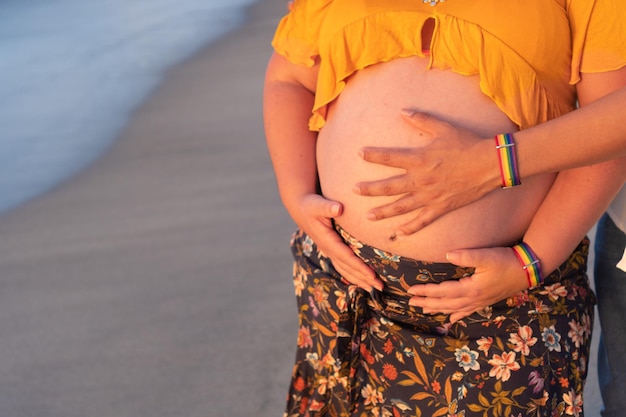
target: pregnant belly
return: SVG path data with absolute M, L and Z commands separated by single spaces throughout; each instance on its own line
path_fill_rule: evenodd
M 410 213 L 384 220 L 373 221 L 366 219 L 367 210 L 388 203 L 399 197 L 362 197 L 352 191 L 356 182 L 380 179 L 399 174 L 400 170 L 365 162 L 357 155 L 360 148 L 367 146 L 416 147 L 425 145 L 429 138 L 410 125 L 399 115 L 402 108 L 410 108 L 427 112 L 461 127 L 472 129 L 484 137 L 516 130 L 515 125 L 479 90 L 477 78 L 434 69 L 426 70 L 426 60 L 414 57 L 400 59 L 366 68 L 349 79 L 341 95 L 329 108 L 326 124 L 318 136 L 317 153 L 318 168 L 322 192 L 326 197 L 344 203 L 344 212 L 336 221 L 356 238 L 375 247 L 401 255 L 426 261 L 445 261 L 445 253 L 452 249 L 512 244 L 523 235 L 554 178 L 553 174 L 523 179 L 523 185 L 512 189 L 496 190 L 474 203 L 449 213 L 415 234 L 392 239 L 393 231 L 415 215 Z M 494 170 L 496 154 L 494 149 Z

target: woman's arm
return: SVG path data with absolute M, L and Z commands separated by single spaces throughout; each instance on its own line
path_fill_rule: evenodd
M 482 138 L 470 131 L 459 129 L 424 113 L 406 111 L 404 115 L 408 123 L 434 140 L 426 147 L 409 149 L 365 148 L 362 154 L 365 161 L 405 169 L 405 175 L 378 181 L 359 183 L 354 191 L 363 195 L 402 195 L 395 203 L 372 209 L 372 219 L 382 219 L 413 211 L 415 215 L 412 221 L 401 228 L 401 233 L 410 234 L 429 224 L 445 213 L 473 202 L 501 185 L 493 138 Z M 579 88 L 583 97 L 590 94 L 585 85 L 600 84 L 601 91 L 591 93 L 602 97 L 568 114 L 528 129 L 514 133 L 519 168 L 522 179 L 536 174 L 561 171 L 566 169 L 588 165 L 626 155 L 626 131 L 624 124 L 626 117 L 626 86 L 613 91 L 607 85 L 619 85 L 625 69 L 601 74 L 585 74 L 585 78 L 601 77 L 607 81 L 586 83 L 582 80 Z
M 549 193 L 534 217 L 524 239 L 533 249 L 540 259 L 544 274 L 548 274 L 560 265 L 606 209 L 613 197 L 623 185 L 626 177 L 626 156 L 607 162 L 564 171 L 559 174 Z M 410 302 L 414 305 L 424 307 L 428 311 L 440 311 L 452 314 L 451 320 L 457 320 L 477 310 L 514 294 L 527 286 L 525 275 L 512 251 L 507 248 L 486 249 L 454 251 L 448 255 L 449 261 L 464 266 L 476 266 L 476 274 L 457 282 L 447 282 L 443 284 L 415 286 L 408 291 L 415 296 Z M 584 75 L 578 87 L 580 105 L 583 110 L 600 97 L 626 85 L 626 68 L 615 72 Z M 596 138 L 589 138 L 590 143 Z M 508 277 L 503 281 L 502 276 Z
M 583 235 L 587 233 L 607 208 L 611 201 L 623 185 L 626 178 L 626 156 L 605 162 L 562 171 L 558 175 L 549 193 L 539 209 L 524 238 L 534 247 L 530 240 L 534 240 L 538 250 L 545 254 L 542 263 L 547 272 L 556 268 L 568 255 Z M 577 86 L 577 94 L 580 107 L 583 110 L 605 96 L 626 86 L 626 67 L 620 70 L 601 73 L 583 74 Z M 594 127 L 590 129 L 593 134 L 586 137 L 586 142 L 581 144 L 577 152 L 571 151 L 572 154 L 586 154 L 586 144 L 594 147 L 596 142 L 606 143 L 603 135 L 612 134 L 600 123 L 589 121 Z M 558 240 L 570 242 L 570 246 L 564 245 L 545 244 L 549 239 L 542 230 L 550 230 Z M 559 153 L 551 158 L 556 161 L 553 166 L 566 164 L 570 161 L 577 161 L 576 157 L 563 156 Z M 567 129 L 578 144 L 581 135 Z M 548 152 L 539 145 L 539 152 Z M 563 246 L 559 252 L 554 246 Z
M 566 171 L 559 174 L 551 190 L 538 211 L 524 237 L 524 241 L 529 244 L 539 258 L 545 276 L 555 269 L 563 262 L 606 209 L 614 196 L 622 186 L 626 177 L 626 157 L 621 159 L 588 167 Z M 459 249 L 446 255 L 451 263 L 461 266 L 471 266 L 476 268 L 473 276 L 456 281 L 447 281 L 441 284 L 430 284 L 413 286 L 408 292 L 414 296 L 410 301 L 411 305 L 423 307 L 426 313 L 437 312 L 451 314 L 450 320 L 454 322 L 474 312 L 511 296 L 528 287 L 526 274 L 510 248 Z
M 264 120 L 267 145 L 274 169 L 281 198 L 285 207 L 296 224 L 310 236 L 324 253 L 329 256 L 338 272 L 350 282 L 368 290 L 373 286 L 381 288 L 382 283 L 376 279 L 375 273 L 360 260 L 344 243 L 333 227 L 331 219 L 341 214 L 342 206 L 339 202 L 329 201 L 318 194 L 315 149 L 317 134 L 307 129 L 308 121 L 313 106 L 315 86 L 317 75 L 317 66 L 310 68 L 294 64 L 277 54 L 273 54 L 268 64 L 264 88 Z

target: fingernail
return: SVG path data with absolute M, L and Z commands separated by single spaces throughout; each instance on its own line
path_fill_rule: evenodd
M 331 213 L 334 215 L 339 215 L 341 210 L 341 205 L 339 204 L 333 204 L 331 208 Z
M 405 109 L 401 109 L 401 114 L 405 116 L 410 117 L 414 115 L 415 114 L 415 110 L 404 108 Z
M 353 192 L 360 195 L 361 193 L 361 189 L 359 185 L 355 185 L 357 186 L 354 186 L 352 190 L 353 190 Z
M 458 256 L 456 253 L 452 252 L 447 252 L 445 256 L 446 256 L 447 261 L 451 263 L 455 263 L 456 260 L 458 260 Z
M 363 158 L 364 156 L 364 151 L 361 149 L 359 149 L 358 152 L 359 157 Z
M 366 214 L 366 218 L 369 220 L 377 220 L 377 218 L 375 214 L 376 213 L 371 212 L 367 212 Z

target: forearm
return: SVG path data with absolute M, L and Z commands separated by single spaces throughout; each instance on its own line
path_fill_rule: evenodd
M 275 173 L 280 196 L 286 208 L 293 218 L 298 199 L 307 194 L 315 193 L 317 189 L 317 174 L 315 154 L 316 133 L 308 130 L 308 119 L 311 113 L 314 97 L 313 93 L 295 78 L 290 78 L 287 74 L 286 68 L 290 65 L 279 57 L 271 59 L 269 64 L 264 87 L 264 100 L 263 105 L 265 132 L 268 149 Z
M 347 281 L 369 292 L 374 287 L 382 291 L 383 285 L 376 275 L 344 242 L 333 226 L 332 219 L 341 215 L 342 207 L 340 203 L 323 198 L 318 192 L 318 180 L 316 160 L 316 146 L 317 134 L 308 129 L 308 122 L 313 106 L 318 66 L 308 67 L 293 64 L 275 53 L 270 60 L 266 74 L 264 90 L 264 120 L 267 145 L 274 169 L 281 198 L 285 207 L 296 224 L 315 242 L 317 246 L 332 262 L 335 269 Z
M 626 102 L 626 67 L 619 70 L 604 73 L 582 74 L 577 90 L 580 109 L 535 128 L 541 134 L 533 134 L 535 161 L 528 162 L 528 166 L 542 171 L 562 169 L 576 165 L 584 167 L 560 172 L 553 186 L 536 215 L 525 237 L 541 258 L 546 273 L 553 270 L 564 260 L 582 237 L 600 217 L 624 183 L 626 176 L 626 136 L 622 127 Z M 522 157 L 526 155 L 523 132 L 519 132 L 522 137 L 519 151 Z M 599 160 L 611 160 L 597 165 L 589 165 Z
M 523 179 L 533 175 L 560 171 L 590 165 L 626 155 L 626 131 L 623 126 L 626 115 L 626 87 L 622 87 L 574 111 L 544 123 L 513 133 L 520 176 Z M 487 139 L 473 145 L 465 157 L 467 163 L 463 166 L 472 173 L 472 178 L 487 189 L 494 189 L 501 185 L 498 164 L 493 140 Z M 595 92 L 597 96 L 603 92 Z
M 524 237 L 524 241 L 532 247 L 540 259 L 544 275 L 548 274 L 559 266 L 569 255 L 606 209 L 615 195 L 623 185 L 626 177 L 626 157 L 600 164 L 561 172 L 557 177 L 554 184 L 535 216 Z
M 562 171 L 566 169 L 588 165 L 626 155 L 626 132 L 623 125 L 626 114 L 626 87 L 623 87 L 577 110 L 543 124 L 515 133 L 515 137 L 520 174 L 522 178 L 541 173 Z
M 306 193 L 315 192 L 317 179 L 315 155 L 315 145 L 316 135 L 306 129 L 306 114 L 310 114 L 310 108 L 307 104 L 306 92 L 297 91 L 291 86 L 275 83 L 266 86 L 265 106 L 265 123 L 266 139 L 270 156 L 274 169 L 282 201 L 287 204 L 291 196 Z

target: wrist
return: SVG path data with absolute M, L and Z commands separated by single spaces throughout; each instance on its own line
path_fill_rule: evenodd
M 522 242 L 513 246 L 512 249 L 523 270 L 525 271 L 528 285 L 528 288 L 532 288 L 542 284 L 544 277 L 540 260 L 530 246 L 526 242 Z
M 501 181 L 498 158 L 494 156 L 494 149 L 493 137 L 487 137 L 477 143 L 478 151 L 474 152 L 475 160 L 479 161 L 480 170 L 477 174 L 480 179 L 481 188 L 488 192 L 498 189 L 501 185 Z M 488 166 L 488 170 L 484 168 Z
M 502 133 L 504 134 L 499 134 L 494 137 L 495 141 L 496 154 L 498 159 L 498 163 L 501 181 L 501 188 L 509 188 L 521 185 L 521 180 L 519 172 L 517 157 L 516 146 L 512 133 Z
M 291 189 L 287 190 L 283 188 L 280 192 L 280 197 L 283 205 L 291 216 L 292 217 L 302 210 L 303 202 L 306 198 L 312 194 L 316 194 L 316 191 L 312 191 L 304 189 L 298 190 Z

